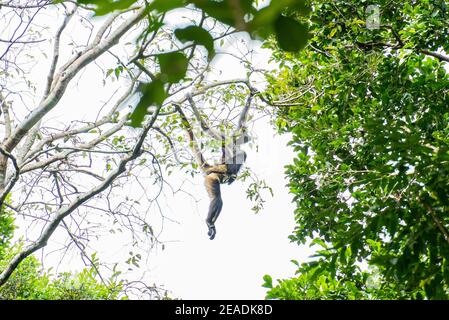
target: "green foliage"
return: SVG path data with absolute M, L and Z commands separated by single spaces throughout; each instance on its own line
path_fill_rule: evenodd
M 148 107 L 152 105 L 161 105 L 164 101 L 167 96 L 163 81 L 157 79 L 149 83 L 144 83 L 139 86 L 138 90 L 142 95 L 142 96 L 139 102 L 131 115 L 130 114 L 131 121 L 130 125 L 133 127 L 139 127 L 142 123 L 145 116 L 148 112 Z M 171 70 L 166 70 L 167 72 L 171 72 Z M 174 77 L 173 73 L 170 77 Z
M 103 283 L 97 280 L 98 275 L 94 267 L 84 269 L 78 273 L 61 273 L 55 276 L 40 271 L 42 267 L 39 261 L 33 256 L 29 256 L 18 266 L 12 275 L 4 285 L 0 287 L 0 300 L 79 300 L 86 299 L 90 300 L 97 299 L 117 299 L 122 289 L 122 282 L 117 279 L 118 273 L 114 274 Z M 14 221 L 12 213 L 4 207 L 0 214 L 0 230 L 1 234 L 0 243 L 0 272 L 4 269 L 9 261 L 21 250 L 20 246 L 10 246 L 10 240 L 13 236 L 14 226 Z
M 189 27 L 176 29 L 174 32 L 177 39 L 184 43 L 189 41 L 193 41 L 196 44 L 204 46 L 208 52 L 208 57 L 210 61 L 215 54 L 214 41 L 212 37 L 209 32 L 202 28 L 197 26 L 187 26 Z
M 296 20 L 286 16 L 280 15 L 276 20 L 274 24 L 275 31 L 277 40 L 280 47 L 281 48 L 286 51 L 290 51 L 294 52 L 302 49 L 306 46 L 307 42 L 307 25 L 299 23 Z
M 158 55 L 158 59 L 161 71 L 161 79 L 165 82 L 172 83 L 176 83 L 182 80 L 186 73 L 188 65 L 188 61 L 187 57 L 183 54 L 178 52 L 169 53 Z M 161 103 L 166 99 L 160 99 Z
M 97 274 L 94 268 L 87 268 L 78 273 L 60 273 L 56 276 L 40 272 L 41 266 L 39 262 L 34 256 L 30 256 L 21 263 L 7 282 L 0 289 L 0 300 L 99 300 L 112 300 L 118 298 L 122 288 L 120 283 L 114 278 L 108 279 L 106 284 L 99 282 L 97 278 Z M 2 268 L 6 260 L 0 261 L 0 269 Z
M 331 268 L 328 267 L 325 260 L 321 260 L 314 264 L 305 264 L 300 267 L 297 272 L 299 276 L 295 278 L 286 280 L 279 280 L 277 285 L 273 287 L 266 284 L 265 287 L 270 289 L 267 295 L 266 299 L 299 300 L 345 300 L 378 299 L 394 299 L 398 297 L 397 293 L 391 288 L 387 286 L 380 288 L 376 285 L 375 271 L 371 274 L 357 270 L 350 278 L 341 278 L 330 272 Z
M 254 13 L 255 9 L 252 4 L 253 0 L 225 0 L 221 1 L 199 0 L 192 0 L 188 2 L 195 4 L 194 5 L 200 9 L 208 15 L 225 24 L 233 26 L 236 26 L 242 23 L 243 19 L 246 14 Z M 238 13 L 235 11 L 239 11 Z
M 118 10 L 122 10 L 126 9 L 135 3 L 135 1 L 133 0 L 120 0 L 116 1 L 112 0 L 79 0 L 78 2 L 81 4 L 95 4 L 96 6 L 96 15 L 100 16 Z
M 315 261 L 298 265 L 297 278 L 281 281 L 268 292 L 267 298 L 294 299 L 384 299 L 398 298 L 413 299 L 447 299 L 449 294 L 449 240 L 447 228 L 449 224 L 449 105 L 447 64 L 432 56 L 431 52 L 439 50 L 449 52 L 447 40 L 449 11 L 444 1 L 405 1 L 399 5 L 390 1 L 380 1 L 381 27 L 371 31 L 365 27 L 365 11 L 369 1 L 354 1 L 338 2 L 321 0 L 313 2 L 310 31 L 313 35 L 306 50 L 293 54 L 276 51 L 274 57 L 282 67 L 281 73 L 270 76 L 271 87 L 267 95 L 279 105 L 277 125 L 281 131 L 294 134 L 290 143 L 298 155 L 287 168 L 290 191 L 294 194 L 296 227 L 291 240 L 303 245 L 311 238 L 327 248 L 318 251 Z M 271 41 L 266 46 L 276 48 Z
M 6 253 L 6 248 L 7 248 L 10 241 L 13 236 L 13 233 L 15 228 L 14 223 L 14 219 L 13 214 L 10 210 L 6 210 L 6 208 L 3 208 L 0 212 L 0 260 L 3 258 Z M 6 204 L 9 200 L 9 196 L 7 196 L 6 200 L 5 198 L 5 202 Z
M 185 6 L 186 2 L 185 0 L 155 0 L 153 1 L 152 1 L 150 5 L 149 5 L 151 9 L 157 10 L 157 11 L 162 13 L 165 12 L 178 8 Z

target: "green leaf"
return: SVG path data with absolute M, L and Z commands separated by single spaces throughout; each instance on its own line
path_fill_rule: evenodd
M 244 27 L 239 25 L 242 22 L 244 22 L 244 16 L 249 13 L 253 13 L 256 11 L 252 5 L 253 0 L 226 0 L 222 1 L 198 0 L 190 0 L 196 7 L 202 10 L 210 16 L 226 24 L 237 27 Z
M 266 38 L 272 33 L 275 22 L 282 12 L 287 11 L 296 14 L 307 15 L 310 13 L 311 9 L 305 2 L 304 0 L 275 0 L 277 1 L 272 1 L 269 5 L 261 9 L 254 13 L 254 17 L 249 23 L 248 31 L 255 35 L 261 36 L 262 38 Z
M 178 8 L 183 7 L 187 4 L 185 0 L 154 0 L 148 7 L 152 10 L 156 10 L 161 13 L 169 11 Z
M 305 16 L 309 15 L 311 12 L 311 6 L 304 0 L 293 0 L 290 5 L 289 8 L 293 11 L 302 15 Z
M 309 35 L 308 34 L 308 29 L 306 25 L 295 20 L 295 19 L 281 15 L 276 19 L 274 26 L 275 31 L 277 40 L 280 48 L 286 51 L 294 52 L 298 51 L 302 49 L 306 46 Z
M 229 9 L 227 1 L 217 2 L 205 0 L 190 0 L 197 7 L 202 10 L 210 16 L 220 21 L 229 25 L 234 25 L 235 19 L 230 9 Z
M 140 85 L 138 90 L 142 95 L 140 100 L 133 112 L 130 116 L 131 121 L 130 125 L 133 127 L 140 127 L 146 114 L 148 113 L 148 108 L 152 105 L 160 105 L 163 103 L 167 96 L 162 80 L 156 80 L 152 82 Z
M 180 41 L 184 43 L 189 41 L 193 41 L 196 44 L 204 46 L 208 52 L 208 57 L 210 61 L 215 54 L 214 43 L 213 39 L 209 32 L 202 28 L 197 26 L 192 25 L 181 29 L 177 29 L 174 31 L 175 35 Z
M 95 5 L 95 14 L 98 16 L 105 15 L 112 12 L 116 10 L 123 10 L 128 8 L 136 2 L 135 0 L 120 0 L 116 1 L 108 0 L 78 0 L 78 3 L 85 4 L 90 4 Z
M 314 238 L 311 242 L 310 246 L 315 245 L 317 245 L 325 249 L 329 248 L 328 247 L 325 242 L 326 241 L 324 241 L 320 238 Z
M 158 55 L 158 59 L 160 67 L 161 73 L 161 80 L 165 82 L 176 83 L 183 79 L 186 73 L 188 65 L 188 61 L 187 57 L 183 54 L 179 52 L 174 52 L 168 53 Z
M 114 72 L 117 79 L 119 79 L 119 77 L 122 71 L 123 71 L 123 67 L 122 66 L 118 66 L 120 67 L 115 68 Z
M 264 275 L 263 278 L 264 282 L 265 281 L 263 285 L 262 286 L 266 288 L 273 288 L 272 279 L 273 278 L 269 275 Z
M 115 69 L 108 69 L 106 73 L 106 77 L 110 76 L 112 73 L 113 71 L 114 73 Z

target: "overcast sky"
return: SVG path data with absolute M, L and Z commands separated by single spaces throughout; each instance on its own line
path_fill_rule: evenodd
M 206 233 L 207 229 L 204 223 L 204 219 L 208 204 L 207 196 L 202 188 L 202 178 L 194 179 L 202 198 L 198 205 L 198 210 L 185 199 L 176 198 L 176 206 L 184 212 L 180 225 L 165 230 L 165 236 L 176 235 L 180 242 L 170 244 L 151 261 L 151 275 L 155 282 L 164 284 L 167 288 L 172 290 L 174 296 L 186 299 L 263 299 L 267 290 L 261 287 L 263 282 L 262 278 L 264 274 L 270 274 L 276 279 L 294 276 L 295 267 L 289 260 L 294 259 L 300 261 L 306 258 L 311 251 L 290 243 L 287 238 L 294 226 L 292 197 L 285 186 L 284 171 L 283 166 L 289 162 L 293 154 L 286 146 L 287 137 L 275 136 L 269 125 L 261 123 L 256 127 L 261 141 L 259 152 L 249 152 L 247 165 L 253 170 L 260 173 L 260 177 L 264 178 L 273 189 L 274 197 L 268 196 L 264 210 L 255 215 L 251 210 L 252 203 L 246 198 L 244 186 L 238 182 L 222 188 L 224 204 L 223 210 L 217 222 L 217 238 L 212 241 L 208 240 Z M 273 160 L 269 167 L 253 158 L 260 157 Z

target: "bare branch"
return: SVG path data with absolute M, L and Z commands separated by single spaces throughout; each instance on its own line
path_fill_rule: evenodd
M 60 209 L 56 211 L 50 223 L 47 224 L 41 235 L 37 240 L 15 256 L 8 264 L 0 275 L 0 286 L 6 283 L 6 282 L 17 267 L 25 258 L 46 245 L 49 239 L 64 218 L 69 215 L 81 205 L 91 199 L 96 195 L 107 189 L 112 183 L 116 179 L 123 173 L 126 171 L 126 165 L 130 162 L 138 158 L 142 153 L 142 146 L 148 132 L 154 124 L 158 116 L 161 106 L 158 106 L 148 124 L 144 127 L 140 136 L 132 151 L 126 156 L 121 159 L 117 168 L 113 170 L 103 182 L 89 191 L 79 195 L 76 199 L 66 206 L 61 207 Z
M 162 135 L 168 142 L 173 152 L 173 155 L 178 164 L 185 164 L 179 159 L 178 155 L 178 152 L 172 140 L 168 134 L 164 132 L 161 128 L 154 126 L 153 129 Z
M 2 154 L 11 160 L 13 164 L 15 171 L 14 177 L 13 178 L 9 183 L 7 187 L 3 189 L 1 194 L 0 195 L 0 211 L 1 213 L 1 208 L 7 196 L 17 181 L 19 177 L 20 171 L 20 169 L 17 162 L 15 157 L 5 150 L 4 149 L 0 147 L 0 153 Z
M 63 132 L 56 134 L 52 134 L 48 137 L 44 139 L 38 144 L 32 150 L 28 152 L 21 158 L 19 158 L 19 163 L 24 163 L 27 159 L 31 159 L 35 157 L 41 151 L 44 146 L 49 144 L 60 139 L 66 138 L 77 134 L 86 133 L 107 123 L 112 123 L 113 117 L 118 110 L 122 104 L 130 95 L 133 91 L 135 81 L 133 81 L 126 91 L 120 97 L 106 115 L 96 122 L 76 129 L 68 130 L 64 130 Z
M 15 43 L 21 38 L 22 38 L 32 23 L 34 19 L 39 12 L 43 7 L 44 6 L 39 6 L 27 22 L 21 33 L 16 37 L 15 36 L 16 31 L 20 29 L 16 29 L 11 38 L 8 42 L 9 42 L 9 44 L 3 53 L 0 57 L 0 60 L 4 59 L 8 52 Z
M 439 53 L 430 51 L 428 50 L 418 50 L 422 53 L 426 55 L 434 57 L 440 60 L 441 61 L 449 62 L 449 56 Z
M 44 91 L 44 97 L 48 96 L 49 93 L 52 86 L 54 75 L 59 58 L 59 50 L 61 34 L 65 28 L 75 12 L 76 8 L 76 7 L 71 10 L 71 11 L 67 13 L 63 21 L 63 22 L 57 31 L 55 37 L 54 47 L 53 50 L 53 57 L 52 61 L 50 65 L 50 69 L 47 78 L 47 82 L 46 87 Z
M 200 113 L 193 99 L 189 94 L 187 98 L 189 102 L 195 116 L 195 117 L 200 124 L 203 131 L 207 133 L 212 137 L 215 139 L 220 140 L 225 139 L 224 135 L 215 131 L 209 127 L 209 126 L 200 114 Z
M 4 99 L 2 95 L 0 93 L 0 103 L 1 105 L 4 118 L 5 126 L 5 138 L 9 137 L 11 134 L 11 119 L 9 111 L 9 103 L 5 100 Z
M 34 163 L 30 163 L 34 160 L 40 155 L 38 154 L 28 161 L 20 168 L 23 173 L 33 170 L 44 167 L 59 160 L 66 159 L 70 154 L 87 150 L 89 150 L 115 133 L 121 129 L 127 120 L 127 116 L 125 116 L 114 126 L 96 138 L 87 143 L 79 145 L 78 148 L 66 148 L 67 150 L 59 153 L 53 156 L 41 161 Z M 43 153 L 48 152 L 44 150 Z M 56 150 L 59 147 L 55 147 Z

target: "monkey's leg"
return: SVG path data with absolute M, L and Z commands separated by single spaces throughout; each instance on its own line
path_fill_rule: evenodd
M 226 164 L 222 164 L 218 165 L 210 166 L 204 169 L 204 172 L 209 176 L 211 176 L 213 174 L 226 174 L 228 170 Z
M 221 196 L 220 187 L 220 175 L 213 173 L 206 176 L 205 183 L 206 188 L 208 193 L 211 200 L 209 207 L 209 211 L 206 220 L 207 225 L 209 229 L 208 234 L 211 240 L 215 239 L 216 232 L 215 223 L 222 209 L 223 203 Z
M 210 238 L 211 241 L 215 238 L 216 232 L 215 222 L 217 219 L 222 209 L 222 207 L 223 203 L 221 198 L 215 198 L 211 203 L 209 209 L 208 217 L 207 217 L 206 221 L 209 228 L 208 234 Z

